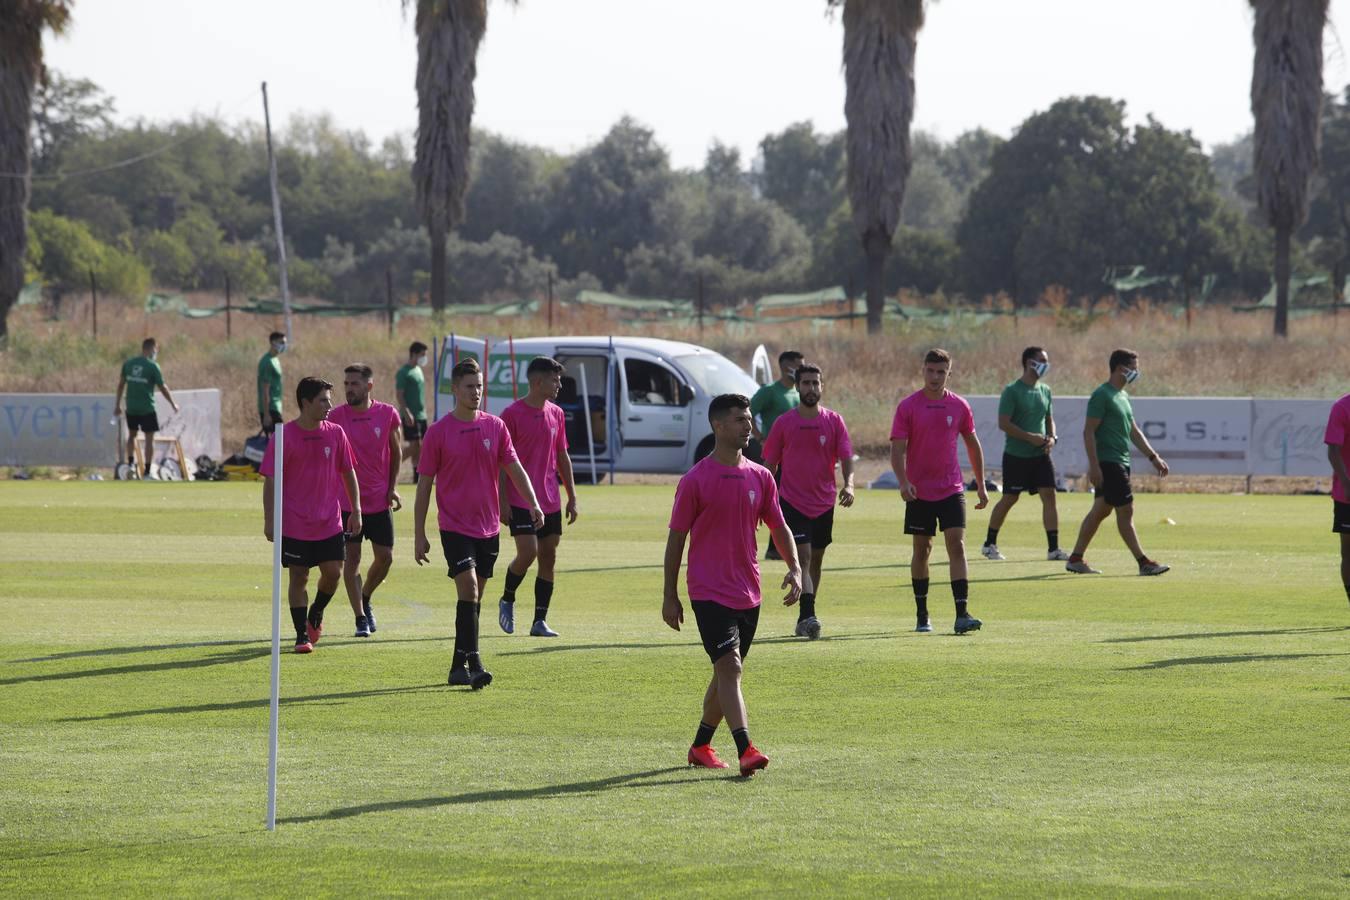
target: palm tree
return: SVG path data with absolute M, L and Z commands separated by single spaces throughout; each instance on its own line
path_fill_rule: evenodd
M 884 268 L 900 218 L 901 208 L 912 162 L 910 131 L 915 101 L 915 57 L 918 33 L 924 22 L 925 0 L 828 0 L 829 8 L 843 6 L 847 136 L 847 186 L 854 224 L 861 238 L 867 265 L 866 278 L 868 332 L 880 331 L 884 300 Z
M 487 25 L 487 0 L 403 0 L 405 11 L 409 4 L 416 3 L 415 29 L 418 39 L 418 58 L 416 80 L 419 114 L 413 177 L 418 208 L 431 240 L 431 303 L 434 309 L 442 309 L 446 302 L 446 238 L 463 219 L 470 161 L 470 132 L 475 99 L 476 56 Z
M 1288 312 L 1291 236 L 1307 219 L 1309 208 L 1309 185 L 1319 163 L 1320 125 L 1323 96 L 1323 35 L 1330 0 L 1249 0 L 1255 12 L 1253 30 L 1255 53 L 1250 101 L 1255 121 L 1254 161 L 1258 206 L 1276 233 L 1275 277 L 1276 281 L 1275 335 L 1286 338 L 1288 332 Z
M 0 346 L 7 340 L 7 316 L 22 289 L 27 245 L 26 215 L 30 194 L 30 133 L 35 85 L 44 72 L 42 38 L 45 29 L 59 33 L 68 22 L 73 0 L 6 0 L 0 7 Z

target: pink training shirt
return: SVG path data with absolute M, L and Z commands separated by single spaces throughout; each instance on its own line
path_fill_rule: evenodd
M 346 489 L 342 482 L 341 475 L 354 468 L 354 459 L 350 444 L 342 428 L 325 420 L 314 430 L 304 430 L 295 420 L 284 424 L 284 444 L 281 536 L 305 541 L 326 540 L 342 531 L 341 504 L 346 502 Z M 275 441 L 269 441 L 259 471 L 263 476 L 272 477 L 275 473 Z
M 783 500 L 808 517 L 817 518 L 833 508 L 836 496 L 835 462 L 851 459 L 853 452 L 850 438 L 843 418 L 835 411 L 818 406 L 818 415 L 809 418 L 803 414 L 804 407 L 799 406 L 776 418 L 764 447 L 764 458 L 770 469 L 781 464 L 781 495 Z
M 562 509 L 558 478 L 558 459 L 567 452 L 568 446 L 565 430 L 565 414 L 560 407 L 547 400 L 542 408 L 536 409 L 522 399 L 513 403 L 503 411 L 501 418 L 508 428 L 515 449 L 534 489 L 542 511 L 547 514 L 558 512 Z M 507 493 L 510 506 L 529 508 L 529 503 L 508 480 Z
M 1342 461 L 1350 468 L 1350 394 L 1347 394 L 1334 403 L 1331 409 L 1325 433 L 1324 442 L 1329 445 L 1339 445 Z M 1332 494 L 1334 501 L 1342 503 L 1350 503 L 1350 485 L 1345 484 L 1338 476 L 1333 476 L 1333 487 Z
M 331 409 L 327 421 L 338 425 L 343 429 L 353 450 L 360 493 L 360 504 L 363 515 L 385 512 L 388 508 L 390 445 L 389 434 L 397 432 L 401 425 L 399 413 L 393 405 L 373 400 L 367 410 L 359 410 L 345 403 Z M 351 510 L 345 492 L 339 492 L 340 505 L 344 513 Z
M 464 422 L 452 415 L 446 416 L 429 427 L 423 441 L 418 468 L 419 476 L 434 477 L 440 529 L 478 539 L 490 538 L 500 531 L 500 513 L 498 471 L 518 460 L 508 429 L 500 418 L 478 410 L 473 421 Z
M 929 400 L 921 390 L 903 399 L 897 407 L 890 437 L 891 441 L 903 439 L 908 441 L 905 458 L 907 478 L 914 486 L 918 500 L 937 501 L 965 491 L 957 451 L 957 436 L 974 433 L 973 416 L 969 404 L 961 397 L 948 390 L 940 400 Z
M 752 609 L 761 603 L 756 530 L 761 522 L 772 528 L 785 526 L 773 477 L 766 468 L 743 458 L 738 466 L 723 465 L 710 455 L 695 464 L 678 482 L 669 528 L 690 534 L 687 571 L 687 588 L 690 601 L 711 601 L 733 609 Z

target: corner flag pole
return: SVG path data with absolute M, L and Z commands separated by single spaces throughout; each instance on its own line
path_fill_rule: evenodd
M 284 460 L 283 451 L 284 425 L 274 429 L 274 468 L 272 504 L 273 512 L 273 538 L 272 633 L 267 804 L 267 830 L 274 831 L 276 827 L 276 793 L 278 749 L 280 657 L 281 594 L 282 588 L 282 531 Z
M 266 82 L 262 82 L 262 91 L 265 119 L 266 144 L 269 168 L 269 180 L 273 214 L 275 235 L 277 243 L 281 296 L 283 308 L 286 338 L 288 343 L 292 341 L 292 316 L 288 280 L 288 269 L 278 185 L 277 167 L 272 144 L 267 86 Z

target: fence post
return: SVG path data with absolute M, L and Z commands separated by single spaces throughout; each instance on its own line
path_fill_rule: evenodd
M 227 341 L 232 339 L 231 297 L 231 280 L 229 274 L 225 274 L 225 309 L 226 321 Z
M 854 279 L 851 273 L 847 280 L 847 285 L 846 289 L 847 297 L 848 320 L 850 332 L 854 330 Z
M 704 286 L 702 274 L 699 274 L 697 284 L 697 300 L 698 324 L 700 340 L 703 340 L 704 330 Z
M 389 339 L 393 341 L 395 330 L 395 314 L 392 283 L 392 271 L 391 267 L 386 267 L 386 299 Z
M 96 277 L 94 271 L 90 269 L 89 274 L 91 297 L 92 329 L 93 338 L 96 340 L 98 336 L 97 305 L 97 290 Z
M 547 274 L 547 317 L 549 333 L 552 336 L 554 324 L 554 298 L 553 277 L 552 272 L 550 269 Z

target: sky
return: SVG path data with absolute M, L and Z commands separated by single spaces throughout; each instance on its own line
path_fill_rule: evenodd
M 490 0 L 488 31 L 479 54 L 475 127 L 568 153 L 597 141 L 626 113 L 653 129 L 677 167 L 699 167 L 714 140 L 738 147 L 748 165 L 765 135 L 808 119 L 823 133 L 843 129 L 842 21 L 826 15 L 824 0 L 519 0 L 518 4 Z M 416 36 L 399 0 L 232 0 L 227 5 L 190 0 L 77 0 L 69 32 L 47 41 L 47 64 L 66 75 L 90 79 L 115 99 L 118 121 L 179 119 L 202 113 L 235 122 L 262 121 L 259 83 L 268 81 L 273 125 L 281 129 L 293 114 L 329 113 L 341 128 L 363 131 L 376 143 L 392 134 L 411 135 L 416 125 Z M 1021 121 L 1064 96 L 1095 94 L 1125 100 L 1132 123 L 1151 115 L 1170 129 L 1188 129 L 1209 148 L 1250 130 L 1251 12 L 1247 0 L 1020 0 L 942 0 L 932 4 L 917 49 L 915 126 L 947 140 L 978 126 L 1007 137 Z M 1350 80 L 1350 65 L 1340 29 L 1350 38 L 1350 0 L 1331 0 L 1324 81 L 1337 94 Z

